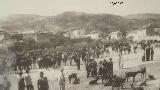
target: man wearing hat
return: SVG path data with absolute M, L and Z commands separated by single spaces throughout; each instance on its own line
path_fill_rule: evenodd
M 19 75 L 18 88 L 18 90 L 25 90 L 25 86 L 24 77 L 22 76 L 22 72 L 20 72 Z
M 64 70 L 64 68 L 61 68 L 60 71 L 60 73 L 58 77 L 59 90 L 65 90 L 65 77 L 63 72 Z
M 30 74 L 29 75 L 29 70 L 26 70 L 26 75 L 24 79 L 25 79 L 26 85 L 27 90 L 33 90 L 32 80 Z
M 110 66 L 108 66 L 109 70 L 109 74 L 110 80 L 108 81 L 111 81 L 113 76 L 113 65 L 112 58 L 110 58 L 109 61 L 108 65 Z
M 44 75 L 43 72 L 40 72 L 40 79 L 38 81 L 38 90 L 49 90 L 49 86 L 47 78 L 42 75 Z

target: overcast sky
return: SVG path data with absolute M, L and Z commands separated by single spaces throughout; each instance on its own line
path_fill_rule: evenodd
M 0 13 L 1 15 L 12 14 L 34 14 L 51 16 L 54 15 L 61 13 L 62 13 L 65 11 L 74 11 L 92 13 L 106 13 L 120 15 L 124 15 L 142 13 L 160 13 L 160 0 L 0 0 Z M 113 1 L 115 2 L 118 1 L 122 1 L 125 2 L 121 5 L 119 4 L 114 5 L 114 6 L 109 3 Z

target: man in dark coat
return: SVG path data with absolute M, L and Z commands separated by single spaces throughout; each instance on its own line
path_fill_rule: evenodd
M 40 80 L 39 78 L 37 85 L 38 83 L 38 90 L 49 90 L 49 87 L 47 78 L 43 76 L 43 72 L 40 72 Z
M 146 48 L 146 61 L 149 61 L 150 59 L 150 49 L 149 44 Z
M 22 77 L 22 72 L 19 73 L 20 78 L 19 76 L 18 86 L 18 90 L 25 90 L 25 86 L 24 77 Z
M 151 61 L 153 61 L 153 57 L 154 53 L 153 46 L 151 49 Z
M 105 81 L 108 80 L 108 73 L 109 75 L 108 67 L 108 63 L 104 58 L 102 65 L 103 65 L 102 78 L 103 79 L 102 82 L 103 82 L 104 79 Z
M 77 65 L 77 69 L 80 70 L 80 55 L 81 54 L 77 53 L 76 52 L 75 59 Z
M 98 75 L 102 77 L 103 71 L 104 70 L 103 67 L 102 63 L 104 62 L 100 61 L 98 65 Z
M 109 79 L 111 82 L 113 75 L 113 65 L 112 58 L 108 59 L 110 60 L 108 64 L 109 76 L 110 79 Z
M 97 75 L 97 62 L 95 61 L 93 61 L 92 74 L 91 76 L 94 77 L 98 76 Z
M 87 79 L 90 75 L 92 67 L 92 63 L 90 62 L 89 61 L 86 65 L 87 77 Z
M 61 53 L 57 53 L 56 58 L 58 65 L 59 68 L 61 66 L 61 62 L 62 58 Z

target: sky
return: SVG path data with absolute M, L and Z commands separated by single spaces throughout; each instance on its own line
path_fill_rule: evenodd
M 105 13 L 119 15 L 123 16 L 126 15 L 132 14 L 147 13 L 159 13 L 160 15 L 160 0 L 0 0 L 0 15 L 15 14 L 33 14 L 45 16 L 51 16 L 56 15 L 62 13 L 66 11 L 73 11 L 91 13 Z M 120 5 L 121 4 L 112 5 L 111 2 L 121 2 L 123 1 L 124 3 Z

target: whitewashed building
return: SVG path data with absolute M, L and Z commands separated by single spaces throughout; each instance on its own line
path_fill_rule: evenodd
M 99 34 L 97 33 L 91 33 L 93 34 L 88 34 L 84 36 L 86 37 L 90 37 L 91 39 L 95 39 L 95 40 L 99 39 Z
M 102 32 L 99 30 L 95 30 L 97 31 L 93 31 L 86 35 L 84 36 L 86 37 L 90 37 L 92 39 L 96 40 L 101 39 Z
M 62 34 L 66 37 L 70 37 L 71 39 L 75 39 L 84 38 L 85 36 L 85 29 L 80 27 L 81 28 L 72 28 L 68 31 L 67 31 Z
M 0 41 L 4 40 L 5 38 L 5 36 L 7 33 L 3 31 L 0 31 Z
M 0 33 L 0 41 L 4 39 L 5 35 L 2 33 Z
M 160 28 L 154 28 L 154 32 L 155 32 L 160 35 Z
M 119 31 L 114 31 L 116 32 L 113 32 L 108 35 L 109 39 L 114 40 L 120 39 L 119 38 Z
M 146 29 L 142 29 L 138 30 L 132 30 L 127 33 L 127 38 L 132 37 L 133 37 L 134 42 L 135 41 L 138 41 L 145 40 L 147 37 Z

